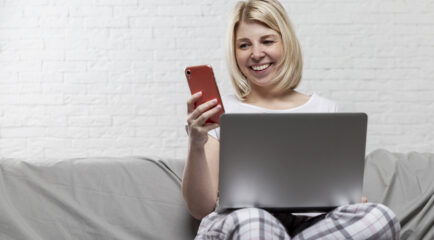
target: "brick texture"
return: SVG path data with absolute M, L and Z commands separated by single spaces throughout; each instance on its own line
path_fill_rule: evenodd
M 186 102 L 189 92 L 183 72 L 186 65 L 212 64 L 223 95 L 232 93 L 224 60 L 224 46 L 227 17 L 236 1 L 184 0 L 0 0 L 0 157 L 17 157 L 31 160 L 74 157 L 142 155 L 185 159 L 187 148 L 187 138 L 184 128 L 186 113 Z M 337 102 L 341 110 L 366 112 L 369 116 L 367 153 L 378 148 L 401 152 L 418 151 L 434 152 L 434 0 L 399 1 L 389 0 L 371 0 L 361 1 L 335 0 L 287 1 L 283 2 L 289 14 L 302 45 L 305 63 L 303 80 L 299 90 L 306 93 L 316 92 Z

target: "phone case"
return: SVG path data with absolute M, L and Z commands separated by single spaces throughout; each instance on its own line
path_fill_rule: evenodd
M 186 67 L 185 72 L 189 87 L 192 95 L 202 90 L 202 96 L 197 103 L 197 106 L 213 99 L 217 99 L 218 103 L 222 106 L 221 110 L 215 115 L 209 119 L 208 119 L 207 123 L 220 123 L 220 116 L 225 112 L 218 88 L 215 79 L 212 67 L 208 65 L 203 65 L 199 66 L 192 66 Z

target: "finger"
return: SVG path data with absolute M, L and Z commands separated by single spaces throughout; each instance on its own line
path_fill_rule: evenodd
M 219 103 L 218 105 L 211 109 L 205 112 L 201 115 L 195 120 L 195 123 L 201 125 L 201 126 L 204 125 L 207 120 L 218 113 L 221 109 L 221 105 Z
M 366 197 L 363 196 L 362 199 L 362 203 L 367 203 L 368 202 Z
M 202 92 L 200 91 L 194 94 L 188 99 L 187 104 L 187 112 L 189 113 L 193 112 L 193 111 L 195 107 L 195 105 L 194 107 L 196 101 L 202 96 Z
M 215 105 L 217 104 L 217 99 L 213 99 L 200 105 L 190 114 L 189 119 L 190 120 L 192 121 L 200 117 L 205 112 L 211 108 Z
M 209 124 L 205 125 L 203 129 L 205 130 L 203 131 L 209 132 L 209 131 L 219 127 L 220 125 L 216 123 L 212 123 L 214 124 Z

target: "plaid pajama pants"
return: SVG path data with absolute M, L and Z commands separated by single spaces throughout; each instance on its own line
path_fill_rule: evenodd
M 214 239 L 238 239 L 242 240 L 267 239 L 301 240 L 322 239 L 356 239 L 365 240 L 369 239 L 376 240 L 386 239 L 388 240 L 399 239 L 400 226 L 398 220 L 393 212 L 388 208 L 381 204 L 370 203 L 341 206 L 326 214 L 317 221 L 313 221 L 310 227 L 308 223 L 312 218 L 304 216 L 298 216 L 287 214 L 287 218 L 294 218 L 290 227 L 296 227 L 293 223 L 304 225 L 304 229 L 302 229 L 291 237 L 288 230 L 288 226 L 285 226 L 285 221 L 280 221 L 280 217 L 258 208 L 248 208 L 236 210 L 231 212 L 219 213 L 214 212 L 205 217 L 201 222 L 196 238 L 196 240 Z

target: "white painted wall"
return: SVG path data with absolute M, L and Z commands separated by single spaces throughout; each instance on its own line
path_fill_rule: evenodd
M 186 115 L 186 100 L 189 94 L 183 72 L 186 65 L 212 64 L 222 93 L 227 94 L 232 92 L 224 61 L 224 39 L 227 17 L 235 1 L 185 0 L 0 0 L 0 157 L 12 157 L 34 159 L 68 158 L 73 157 L 138 155 L 182 158 L 186 156 L 187 138 L 183 126 Z M 416 151 L 434 151 L 434 0 L 401 1 L 397 0 L 297 0 L 283 2 L 292 20 L 303 47 L 305 62 L 304 78 L 299 90 L 308 93 L 316 92 L 337 102 L 343 111 L 362 111 L 369 113 L 369 123 L 367 153 L 379 147 L 401 152 Z

